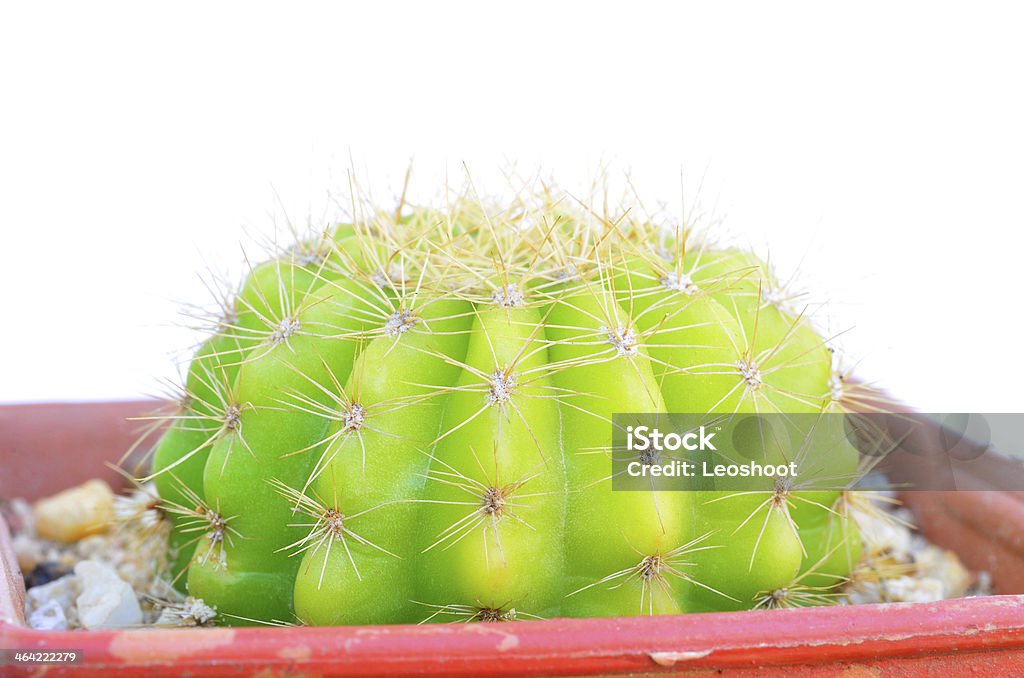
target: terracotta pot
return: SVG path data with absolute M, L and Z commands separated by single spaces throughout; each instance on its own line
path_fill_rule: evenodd
M 229 628 L 100 632 L 37 632 L 24 627 L 23 584 L 11 551 L 7 529 L 0 518 L 0 648 L 30 650 L 77 649 L 83 660 L 74 666 L 50 664 L 48 674 L 177 676 L 184 675 L 322 675 L 529 676 L 669 673 L 712 676 L 728 669 L 733 675 L 852 676 L 1024 675 L 1024 596 L 1001 595 L 928 604 L 894 604 L 636 618 L 552 620 L 497 624 L 316 628 Z M 118 459 L 133 439 L 133 427 L 123 420 L 146 410 L 150 403 L 0 406 L 0 496 L 40 497 L 97 475 L 117 484 L 119 477 L 102 463 Z M 992 485 L 979 472 L 975 491 L 914 493 L 905 497 L 931 540 L 957 551 L 969 566 L 989 571 L 1000 594 L 1024 593 L 1024 501 L 1019 494 L 984 490 Z M 41 667 L 0 667 L 1 675 L 29 675 Z M 1018 473 L 1020 466 L 1007 460 L 995 473 Z

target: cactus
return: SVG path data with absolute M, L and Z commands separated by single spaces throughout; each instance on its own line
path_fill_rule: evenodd
M 170 540 L 177 585 L 239 623 L 368 624 L 654 614 L 827 603 L 831 592 L 859 561 L 860 537 L 844 507 L 844 481 L 857 471 L 856 449 L 840 443 L 825 454 L 834 486 L 808 487 L 782 479 L 744 491 L 613 492 L 607 451 L 614 413 L 841 412 L 844 389 L 835 372 L 832 352 L 762 261 L 745 251 L 716 247 L 690 229 L 636 218 L 631 210 L 601 214 L 553 192 L 523 195 L 502 206 L 489 203 L 469 189 L 442 209 L 359 210 L 358 218 L 311 234 L 252 269 L 189 364 L 183 398 L 155 448 L 150 475 L 175 526 Z

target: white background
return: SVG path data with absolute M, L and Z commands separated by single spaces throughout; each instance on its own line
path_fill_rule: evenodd
M 929 3 L 685 4 L 532 2 L 502 3 L 190 4 L 25 3 L 0 9 L 0 401 L 127 398 L 159 390 L 157 379 L 175 376 L 174 358 L 192 339 L 178 324 L 180 303 L 207 301 L 197 275 L 209 267 L 241 271 L 239 243 L 288 219 L 319 222 L 352 165 L 380 199 L 389 199 L 414 155 L 414 195 L 430 197 L 467 162 L 482 190 L 501 190 L 500 169 L 513 161 L 526 171 L 541 166 L 570 189 L 579 192 L 603 162 L 615 173 L 630 167 L 642 195 L 679 213 L 681 173 L 688 203 L 721 218 L 732 238 L 769 251 L 783 277 L 799 265 L 799 281 L 827 306 L 830 330 L 850 329 L 840 340 L 863 374 L 925 411 L 1024 411 L 1020 268 L 1024 202 L 1024 23 L 1013 7 L 964 2 L 958 10 Z

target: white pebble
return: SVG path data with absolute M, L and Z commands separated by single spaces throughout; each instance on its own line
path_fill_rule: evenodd
M 44 631 L 63 631 L 68 629 L 68 622 L 64 613 L 64 609 L 57 600 L 50 600 L 41 607 L 35 610 L 28 618 L 28 624 L 32 629 Z
M 871 556 L 882 554 L 890 554 L 895 560 L 909 561 L 912 548 L 912 532 L 905 526 L 893 520 L 883 513 L 866 512 L 856 508 L 851 513 L 860 531 L 863 542 L 865 554 Z
M 28 589 L 26 593 L 26 616 L 30 619 L 39 610 L 53 603 L 61 607 L 65 619 L 69 628 L 73 628 L 77 622 L 77 616 L 75 600 L 81 591 L 77 577 L 70 574 L 45 584 Z
M 933 578 L 904 576 L 884 581 L 885 594 L 888 600 L 894 602 L 908 602 L 925 603 L 936 602 L 943 599 L 943 585 L 941 581 Z
M 113 569 L 97 561 L 85 560 L 75 565 L 75 573 L 80 579 L 82 593 L 78 597 L 76 603 L 79 618 L 82 626 L 88 629 L 116 628 L 139 625 L 142 621 L 142 612 L 132 587 L 120 578 Z

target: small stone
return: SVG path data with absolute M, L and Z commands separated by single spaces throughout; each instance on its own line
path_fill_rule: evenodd
M 28 624 L 32 629 L 44 631 L 63 631 L 68 629 L 68 622 L 61 604 L 56 600 L 50 600 L 41 607 L 35 610 L 28 618 Z
M 854 510 L 852 515 L 861 533 L 865 555 L 871 557 L 887 554 L 900 561 L 909 561 L 912 548 L 913 535 L 909 528 L 881 512 L 876 513 L 859 510 Z
M 993 594 L 991 576 L 990 572 L 984 571 L 978 572 L 974 582 L 967 591 L 967 595 L 972 596 L 984 596 Z
M 943 599 L 943 584 L 940 580 L 927 577 L 915 577 L 905 576 L 892 579 L 888 579 L 883 582 L 886 600 L 892 602 L 910 602 L 925 603 L 936 602 Z
M 937 580 L 943 585 L 943 598 L 955 598 L 967 595 L 972 582 L 970 574 L 953 552 L 939 548 L 922 540 L 916 547 L 914 558 L 918 576 Z
M 142 612 L 135 593 L 130 585 L 118 577 L 115 571 L 102 563 L 86 559 L 75 566 L 75 573 L 81 581 L 82 594 L 77 597 L 76 604 L 79 618 L 83 627 L 90 629 L 117 628 L 139 625 L 142 621 Z
M 45 561 L 45 545 L 38 540 L 34 535 L 24 534 L 15 534 L 12 540 L 12 547 L 19 566 L 22 572 L 28 572 L 35 568 L 39 563 Z
M 62 542 L 74 542 L 86 536 L 103 532 L 110 526 L 114 515 L 114 502 L 115 496 L 106 483 L 96 478 L 83 484 L 39 501 L 35 506 L 35 525 L 38 535 L 44 538 Z
M 75 575 L 68 575 L 49 583 L 28 589 L 26 593 L 26 618 L 31 619 L 34 614 L 51 603 L 55 603 L 60 606 L 68 628 L 76 628 L 78 619 L 75 600 L 81 591 L 78 579 Z
M 27 589 L 47 584 L 61 578 L 70 573 L 70 569 L 63 564 L 55 561 L 44 561 L 46 562 L 37 563 L 25 577 L 25 584 Z

